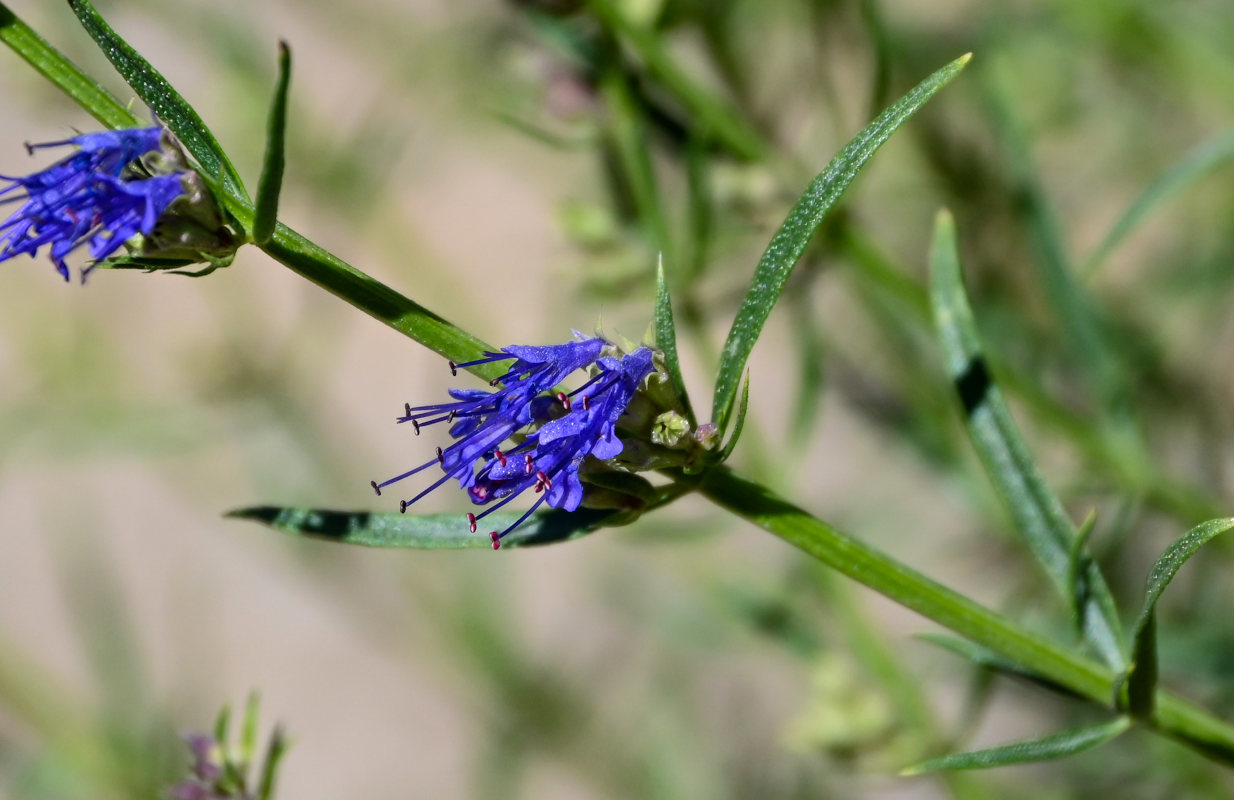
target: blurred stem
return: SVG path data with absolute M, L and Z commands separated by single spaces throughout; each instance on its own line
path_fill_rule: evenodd
M 760 526 L 836 570 L 933 621 L 1004 656 L 1027 671 L 1113 712 L 1115 675 L 1096 662 L 1033 633 L 816 518 L 775 495 L 770 490 L 742 478 L 722 467 L 708 472 L 699 489 L 716 504 Z M 1151 729 L 1182 743 L 1215 761 L 1234 766 L 1234 727 L 1183 700 L 1159 691 L 1154 714 L 1144 722 Z

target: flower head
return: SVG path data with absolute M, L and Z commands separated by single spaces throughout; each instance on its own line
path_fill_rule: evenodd
M 10 184 L 0 190 L 0 203 L 22 202 L 21 207 L 0 225 L 0 262 L 22 253 L 34 256 L 40 248 L 48 244 L 50 258 L 66 281 L 70 276 L 64 257 L 86 243 L 94 260 L 107 258 L 138 234 L 150 235 L 163 212 L 186 191 L 179 168 L 166 173 L 161 160 L 153 156 L 163 148 L 163 130 L 158 126 L 83 134 L 67 140 L 26 146 L 30 149 L 75 145 L 78 150 L 45 170 L 23 177 L 0 176 Z M 90 268 L 82 271 L 83 281 Z
M 418 434 L 422 427 L 448 422 L 453 443 L 437 450 L 436 458 L 382 483 L 372 482 L 375 492 L 436 465 L 445 474 L 427 489 L 401 504 L 401 511 L 451 479 L 467 492 L 473 503 L 487 507 L 479 513 L 467 514 L 473 533 L 481 519 L 528 491 L 540 495 L 522 517 L 504 530 L 490 533 L 495 550 L 503 537 L 527 519 L 542 504 L 568 511 L 577 510 L 585 496 L 580 474 L 589 460 L 601 462 L 618 457 L 625 447 L 617 435 L 617 425 L 646 377 L 654 371 L 653 351 L 645 346 L 623 355 L 608 354 L 613 349 L 604 339 L 579 337 L 576 341 L 544 347 L 510 346 L 472 362 L 451 366 L 451 370 L 499 361 L 513 361 L 505 374 L 490 383 L 492 390 L 449 390 L 454 402 L 418 407 L 407 405 L 399 423 L 410 423 Z M 578 370 L 589 370 L 590 377 L 574 391 L 552 393 L 561 382 Z

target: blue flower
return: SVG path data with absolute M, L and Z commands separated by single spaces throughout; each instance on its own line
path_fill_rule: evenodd
M 527 511 L 504 530 L 489 533 L 495 550 L 502 539 L 543 504 L 573 512 L 582 504 L 584 492 L 580 474 L 589 458 L 600 462 L 617 457 L 625 449 L 616 432 L 617 424 L 644 379 L 653 371 L 653 351 L 645 347 L 619 357 L 602 354 L 608 344 L 601 338 L 580 338 L 570 343 L 540 347 L 511 346 L 476 361 L 451 366 L 451 370 L 499 361 L 514 360 L 504 375 L 490 383 L 494 390 L 449 390 L 455 402 L 406 408 L 400 423 L 410 423 L 418 434 L 422 427 L 449 422 L 453 444 L 437 450 L 436 458 L 388 481 L 370 483 L 376 491 L 436 465 L 445 473 L 437 482 L 399 506 L 402 511 L 447 481 L 456 480 L 476 505 L 488 506 L 481 512 L 467 514 L 473 533 L 480 520 L 530 490 L 539 496 Z M 551 393 L 571 373 L 589 368 L 591 376 L 575 391 Z
M 162 128 L 155 127 L 88 133 L 63 141 L 29 145 L 27 149 L 76 145 L 77 151 L 46 169 L 24 177 L 0 176 L 9 185 L 0 190 L 0 203 L 23 202 L 19 209 L 0 225 L 0 262 L 22 253 L 33 256 L 45 245 L 50 245 L 50 258 L 66 281 L 70 273 L 64 259 L 72 251 L 87 243 L 95 261 L 111 256 L 136 234 L 149 235 L 162 213 L 185 192 L 180 173 L 154 174 L 145 161 L 148 155 L 162 150 Z M 90 270 L 90 266 L 82 271 L 82 280 Z

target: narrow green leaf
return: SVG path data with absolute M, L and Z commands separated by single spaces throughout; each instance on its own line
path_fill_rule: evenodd
M 140 98 L 148 104 L 198 162 L 204 172 L 211 176 L 221 176 L 225 187 L 241 199 L 248 201 L 249 197 L 238 174 L 213 135 L 199 115 L 156 69 L 112 29 L 88 0 L 68 0 L 71 8 L 87 32 L 124 79 Z
M 295 535 L 379 548 L 444 549 L 492 548 L 487 531 L 505 529 L 522 515 L 518 512 L 497 512 L 484 517 L 485 530 L 472 533 L 465 515 L 459 514 L 416 515 L 391 513 L 347 512 L 262 506 L 231 511 L 227 516 L 260 522 L 278 530 Z M 581 508 L 573 512 L 554 510 L 535 514 L 502 540 L 502 549 L 554 543 L 578 538 L 599 529 L 620 512 Z
M 1090 277 L 1102 266 L 1109 255 L 1155 208 L 1220 167 L 1234 159 L 1234 131 L 1231 131 L 1192 150 L 1182 159 L 1160 175 L 1139 195 L 1117 221 L 1086 262 L 1085 273 Z
M 273 797 L 277 774 L 282 759 L 287 749 L 288 743 L 281 726 L 276 726 L 268 745 L 258 783 L 257 800 L 269 800 Z
M 1040 738 L 988 749 L 950 755 L 925 761 L 902 770 L 902 775 L 914 775 L 943 770 L 981 769 L 1057 759 L 1088 750 L 1112 740 L 1129 729 L 1132 721 L 1124 716 L 1108 722 L 1069 730 Z
M 222 746 L 228 741 L 230 734 L 230 717 L 231 711 L 230 704 L 224 704 L 216 718 L 214 728 L 214 740 Z
M 676 263 L 673 246 L 649 148 L 644 117 L 645 112 L 624 74 L 616 69 L 610 69 L 601 77 L 599 88 L 608 112 L 607 136 L 615 157 L 615 166 L 632 203 L 644 235 L 658 252 L 668 252 L 670 263 Z
M 982 668 L 1006 675 L 1022 679 L 1049 689 L 1055 693 L 1072 696 L 1080 696 L 1064 685 L 1036 673 L 986 647 L 958 637 L 939 633 L 922 633 L 915 636 L 919 639 L 928 642 L 963 658 Z
M 756 269 L 753 280 L 733 323 L 723 351 L 715 386 L 713 417 L 723 433 L 727 428 L 728 419 L 749 355 L 773 307 L 778 300 L 791 273 L 817 228 L 862 167 L 887 139 L 968 63 L 972 54 L 966 54 L 934 73 L 886 110 L 869 126 L 848 143 L 808 187 L 771 240 Z
M 291 70 L 291 51 L 286 41 L 279 41 L 279 71 L 276 89 L 269 116 L 267 139 L 262 171 L 258 186 L 252 235 L 254 242 L 260 245 L 266 244 L 272 237 L 276 226 L 279 200 L 285 165 L 285 141 L 288 98 Z
M 663 265 L 662 253 L 657 264 L 657 278 L 654 327 L 656 347 L 664 353 L 666 367 L 675 392 L 682 402 L 692 427 L 697 423 L 689 400 L 680 366 L 676 340 L 676 329 L 673 311 Z
M 1067 345 L 1106 411 L 1111 412 L 1121 408 L 1120 398 L 1125 398 L 1126 390 L 1122 369 L 1091 298 L 1077 279 L 1068 255 L 1058 220 L 1039 179 L 1039 172 L 1033 162 L 1030 144 L 1014 112 L 1009 93 L 988 80 L 984 85 L 986 103 L 996 132 L 1004 148 L 1019 202 L 1016 209 L 1023 214 L 1023 219 L 1035 257 L 1033 261 L 1046 298 L 1059 324 Z M 1127 422 L 1125 416 L 1112 414 L 1102 424 L 1124 426 Z
M 249 765 L 253 763 L 257 747 L 257 738 L 260 710 L 260 696 L 258 692 L 252 690 L 247 699 L 241 728 L 240 751 L 240 759 L 243 772 L 247 773 Z
M 22 21 L 4 4 L 0 2 L 0 39 L 28 63 L 108 128 L 126 128 L 139 126 L 141 121 L 118 100 L 50 45 Z
M 1092 560 L 1088 550 L 1088 542 L 1095 528 L 1097 518 L 1096 509 L 1089 512 L 1076 531 L 1071 543 L 1068 556 L 1067 584 L 1069 591 L 1070 608 L 1074 627 L 1082 635 L 1086 604 L 1090 596 L 1087 573 Z
M 1115 698 L 1120 697 L 1125 685 L 1127 710 L 1136 718 L 1145 719 L 1153 714 L 1158 671 L 1157 660 L 1155 607 L 1161 595 L 1185 562 L 1205 544 L 1217 536 L 1234 529 L 1234 518 L 1220 518 L 1203 523 L 1193 528 L 1172 544 L 1155 563 L 1148 578 L 1144 605 L 1134 627 L 1130 665 L 1119 683 Z
M 750 127 L 743 117 L 692 78 L 673 58 L 663 46 L 663 38 L 653 29 L 640 25 L 629 19 L 622 4 L 607 0 L 590 0 L 588 7 L 600 22 L 629 44 L 642 60 L 646 70 L 683 104 L 693 115 L 697 123 L 694 127 L 709 135 L 744 160 L 757 160 L 765 154 L 766 146 L 761 135 Z
M 1074 595 L 1071 579 L 1071 550 L 1077 534 L 1058 499 L 1043 480 L 999 390 L 988 371 L 979 335 L 966 297 L 957 253 L 954 220 L 945 210 L 938 215 L 931 252 L 931 296 L 937 330 L 950 376 L 959 396 L 970 438 L 996 491 L 1007 506 L 1026 545 L 1068 601 Z M 1124 669 L 1123 640 L 1116 607 L 1097 565 L 1089 557 L 1081 574 L 1089 594 L 1083 606 L 1083 631 L 1086 638 L 1114 670 Z
M 744 383 L 737 412 L 736 420 L 731 435 L 719 455 L 719 462 L 727 460 L 733 451 L 741 435 L 748 410 L 749 390 L 749 378 L 748 375 Z

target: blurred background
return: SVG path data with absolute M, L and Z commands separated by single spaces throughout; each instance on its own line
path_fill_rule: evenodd
M 955 210 L 971 298 L 998 373 L 1044 471 L 1076 519 L 1099 512 L 1092 543 L 1127 617 L 1138 607 L 1147 567 L 1174 537 L 1233 506 L 1234 248 L 1234 8 L 1225 0 L 978 3 L 964 0 L 562 0 L 332 3 L 321 0 L 98 0 L 99 10 L 197 106 L 251 184 L 256 182 L 279 37 L 295 56 L 284 220 L 359 267 L 493 344 L 556 342 L 595 325 L 638 339 L 650 321 L 656 253 L 665 252 L 689 387 L 705 409 L 720 345 L 763 246 L 812 176 L 879 110 L 947 61 L 973 50 L 975 61 L 879 152 L 807 253 L 752 359 L 751 421 L 735 458 L 740 467 L 817 514 L 980 601 L 1066 640 L 1066 612 L 1016 539 L 967 442 L 933 336 L 923 290 L 930 222 L 941 205 Z M 949 777 L 897 778 L 898 769 L 927 755 L 1025 738 L 1098 717 L 1038 687 L 984 674 L 914 636 L 934 626 L 822 571 L 790 547 L 692 498 L 630 526 L 554 547 L 500 553 L 382 552 L 293 539 L 220 515 L 253 503 L 392 511 L 367 485 L 424 461 L 433 444 L 393 424 L 404 403 L 436 403 L 451 380 L 443 361 L 251 250 L 243 249 L 234 265 L 204 280 L 96 270 L 87 286 L 65 285 L 43 258 L 0 266 L 0 798 L 150 798 L 175 781 L 188 761 L 178 733 L 208 728 L 218 707 L 259 689 L 266 722 L 282 721 L 293 738 L 278 792 L 283 799 L 391 796 L 500 798 L 991 797 L 1234 797 L 1231 776 L 1179 746 L 1136 732 L 1096 752 L 1051 765 Z M 1234 711 L 1230 546 L 1215 546 L 1186 568 L 1162 605 L 1163 680 L 1227 719 Z M 0 57 L 0 173 L 23 174 L 50 161 L 21 146 L 91 129 L 94 122 L 7 50 Z M 132 97 L 62 4 L 13 0 L 13 10 L 122 98 Z M 1077 334 L 1060 313 L 1059 274 L 1074 275 L 1095 326 Z M 423 510 L 463 510 L 463 496 L 441 491 Z M 1146 213 L 1110 237 L 1121 217 L 1147 189 Z

